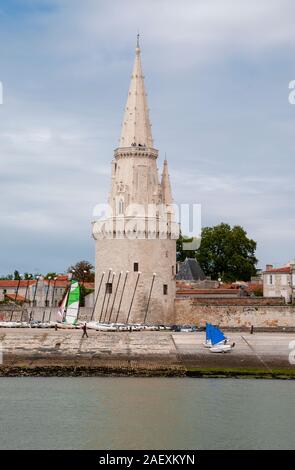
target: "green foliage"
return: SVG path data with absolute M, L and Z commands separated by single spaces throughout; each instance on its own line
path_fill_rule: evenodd
M 90 289 L 86 288 L 83 284 L 80 284 L 80 306 L 83 307 L 85 306 L 85 297 L 89 294 L 94 291 L 94 289 Z
M 234 226 L 232 229 L 229 224 L 222 223 L 214 227 L 207 227 L 202 230 L 202 238 L 200 247 L 197 251 L 196 256 L 199 263 L 207 276 L 211 276 L 212 279 L 216 280 L 220 277 L 223 281 L 230 282 L 238 280 L 247 281 L 256 274 L 256 268 L 257 260 L 255 256 L 256 244 L 254 240 L 248 238 L 245 230 L 240 226 Z
M 181 234 L 177 242 L 177 260 L 182 261 L 188 257 L 197 259 L 205 274 L 215 280 L 219 278 L 223 281 L 228 282 L 232 282 L 237 280 L 246 281 L 250 280 L 251 276 L 255 276 L 257 260 L 255 256 L 256 242 L 248 237 L 246 231 L 240 226 L 235 226 L 231 228 L 228 224 L 223 223 L 213 227 L 207 227 L 203 228 L 200 246 L 197 250 L 189 251 L 183 250 L 183 241 L 194 241 L 186 237 Z
M 34 275 L 33 277 L 33 274 L 29 273 L 25 272 L 27 273 L 24 273 L 24 279 L 26 280 L 33 279 Z
M 87 261 L 83 260 L 68 268 L 67 272 L 69 273 L 73 272 L 73 278 L 77 280 L 82 283 L 85 282 L 94 282 L 95 274 L 93 270 L 94 270 L 94 266 L 90 263 Z
M 54 272 L 50 272 L 46 274 L 44 278 L 44 279 L 48 280 L 49 278 L 52 279 L 56 278 L 58 275 L 58 274 Z

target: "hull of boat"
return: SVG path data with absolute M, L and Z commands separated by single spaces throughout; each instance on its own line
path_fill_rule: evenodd
M 226 353 L 231 351 L 232 350 L 232 346 L 227 344 L 217 344 L 213 346 L 208 350 L 213 353 Z

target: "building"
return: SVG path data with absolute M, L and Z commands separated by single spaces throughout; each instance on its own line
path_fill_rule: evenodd
M 41 307 L 57 307 L 62 299 L 69 282 L 69 281 L 62 278 L 58 278 L 55 280 L 46 280 L 41 278 L 37 281 L 36 279 L 30 280 L 0 280 L 0 301 L 7 301 L 25 303 L 30 306 Z
M 206 279 L 206 277 L 201 267 L 198 262 L 195 258 L 186 258 L 185 261 L 181 262 L 178 263 L 178 268 L 176 278 L 177 280 L 196 281 L 202 281 Z
M 274 268 L 273 265 L 266 265 L 266 269 L 263 273 L 263 293 L 264 297 L 284 297 L 287 303 L 292 303 L 295 298 L 295 261 L 289 263 L 284 266 L 278 268 Z
M 114 152 L 112 164 L 111 187 L 108 202 L 108 214 L 93 223 L 93 236 L 96 241 L 96 306 L 95 315 L 97 320 L 164 322 L 172 321 L 174 308 L 176 263 L 176 240 L 179 234 L 178 224 L 174 220 L 172 202 L 172 196 L 167 163 L 165 158 L 161 182 L 159 181 L 157 165 L 158 151 L 154 147 L 143 75 L 139 42 L 137 42 L 135 58 L 123 121 L 119 146 Z

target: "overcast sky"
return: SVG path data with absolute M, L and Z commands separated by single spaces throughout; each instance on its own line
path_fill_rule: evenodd
M 282 264 L 295 257 L 294 173 L 295 139 L 295 106 L 288 103 L 289 82 L 295 79 L 295 0 L 84 0 L 0 0 L 0 78 L 4 88 L 4 103 L 0 107 L 0 205 L 0 275 L 15 270 L 36 272 L 61 271 L 82 258 L 94 262 L 94 242 L 91 237 L 91 221 L 94 204 L 106 201 L 110 182 L 110 163 L 118 141 L 133 61 L 137 30 L 141 33 L 142 56 L 155 144 L 160 152 L 159 167 L 166 151 L 175 202 L 202 203 L 202 222 L 204 226 L 225 222 L 242 225 L 258 244 L 259 267 L 267 263 Z

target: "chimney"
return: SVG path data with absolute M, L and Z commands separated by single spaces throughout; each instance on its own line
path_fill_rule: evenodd
M 266 267 L 266 271 L 269 271 L 273 269 L 273 265 L 269 264 L 267 264 Z

